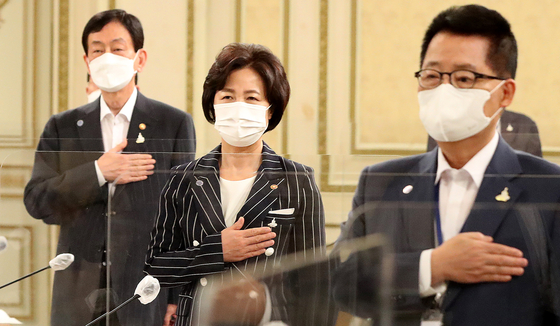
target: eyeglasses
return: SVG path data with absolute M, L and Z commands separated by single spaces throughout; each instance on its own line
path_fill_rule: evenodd
M 506 78 L 491 76 L 466 70 L 458 70 L 451 72 L 441 72 L 431 69 L 424 69 L 419 71 L 415 72 L 415 76 L 418 80 L 419 85 L 423 88 L 428 89 L 436 88 L 442 83 L 443 75 L 449 75 L 450 82 L 454 87 L 462 89 L 471 89 L 479 78 L 488 79 L 505 80 Z

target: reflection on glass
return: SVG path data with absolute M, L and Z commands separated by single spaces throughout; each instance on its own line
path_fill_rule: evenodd
M 84 325 L 108 310 L 115 307 L 133 295 L 137 284 L 146 275 L 142 272 L 145 259 L 145 251 L 150 240 L 149 235 L 157 209 L 157 199 L 171 166 L 187 161 L 192 157 L 192 153 L 174 153 L 175 148 L 185 148 L 191 144 L 191 140 L 148 139 L 140 145 L 131 140 L 122 153 L 112 153 L 123 158 L 133 158 L 136 153 L 149 153 L 156 161 L 154 170 L 164 172 L 151 174 L 146 180 L 123 182 L 119 174 L 115 183 L 100 182 L 94 162 L 104 155 L 102 140 L 95 138 L 44 138 L 39 141 L 39 149 L 36 153 L 32 176 L 26 188 L 24 202 L 30 215 L 46 223 L 60 226 L 57 253 L 72 253 L 75 257 L 74 263 L 65 270 L 57 272 L 54 277 L 51 318 L 52 325 L 67 325 L 69 320 L 78 325 Z M 165 289 L 154 303 L 145 306 L 138 302 L 133 302 L 111 317 L 112 325 L 147 325 L 163 319 L 169 301 L 174 302 Z

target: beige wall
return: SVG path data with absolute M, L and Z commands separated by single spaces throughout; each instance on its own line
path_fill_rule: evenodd
M 203 80 L 215 56 L 224 45 L 235 41 L 260 43 L 269 47 L 284 63 L 292 86 L 292 95 L 285 118 L 276 130 L 266 135 L 266 140 L 277 151 L 314 168 L 323 193 L 327 216 L 329 242 L 335 240 L 338 233 L 337 224 L 345 219 L 360 171 L 364 166 L 398 156 L 422 152 L 425 147 L 426 135 L 418 118 L 414 73 L 418 68 L 420 42 L 425 29 L 436 13 L 452 4 L 464 4 L 471 1 L 428 0 L 424 1 L 382 0 L 10 0 L 0 10 L 0 42 L 3 46 L 0 52 L 0 152 L 0 235 L 7 234 L 15 245 L 0 255 L 0 283 L 43 266 L 52 254 L 56 240 L 56 231 L 29 217 L 21 204 L 23 188 L 30 175 L 33 151 L 45 123 L 50 115 L 85 103 L 86 69 L 82 58 L 81 33 L 86 22 L 95 12 L 113 7 L 122 8 L 138 16 L 144 25 L 148 58 L 146 69 L 139 75 L 141 91 L 148 96 L 165 102 L 192 113 L 197 130 L 198 157 L 212 148 L 220 141 L 216 131 L 205 121 L 200 105 Z M 497 9 L 510 21 L 518 40 L 520 52 L 516 99 L 510 109 L 528 114 L 538 123 L 545 152 L 551 160 L 560 161 L 560 139 L 557 135 L 560 97 L 560 29 L 556 28 L 560 17 L 560 2 L 551 0 L 534 1 L 518 0 L 474 1 Z M 48 325 L 49 274 L 45 273 L 0 294 L 0 307 L 30 325 Z
M 22 204 L 23 189 L 31 173 L 30 165 L 33 158 L 33 149 L 36 145 L 37 123 L 44 123 L 51 112 L 51 68 L 53 57 L 51 51 L 52 46 L 51 29 L 53 17 L 52 7 L 48 1 L 22 0 L 0 1 L 0 83 L 0 234 L 6 237 L 9 242 L 8 249 L 0 253 L 0 285 L 45 266 L 50 259 L 51 230 L 41 222 L 30 218 Z M 0 308 L 27 324 L 33 325 L 48 324 L 47 320 L 50 298 L 49 273 L 43 273 L 34 278 L 0 290 Z

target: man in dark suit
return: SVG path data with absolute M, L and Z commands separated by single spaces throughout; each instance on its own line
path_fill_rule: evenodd
M 542 158 L 542 149 L 537 125 L 531 118 L 523 114 L 508 110 L 504 110 L 497 127 L 503 139 L 514 149 L 529 153 Z M 428 138 L 428 151 L 433 150 L 437 145 L 436 141 L 430 136 Z
M 110 10 L 94 15 L 86 25 L 83 34 L 84 59 L 94 82 L 101 90 L 102 96 L 87 105 L 55 115 L 47 122 L 38 145 L 32 177 L 25 189 L 24 200 L 27 210 L 34 218 L 41 219 L 46 223 L 60 225 L 60 235 L 57 251 L 73 253 L 76 261 L 66 270 L 56 273 L 54 282 L 51 325 L 84 325 L 105 310 L 108 296 L 112 305 L 120 303 L 133 295 L 136 286 L 143 276 L 144 254 L 150 240 L 149 236 L 157 209 L 158 196 L 166 181 L 169 168 L 194 159 L 195 147 L 195 134 L 191 116 L 166 104 L 149 99 L 136 90 L 134 76 L 144 68 L 147 56 L 143 46 L 144 37 L 141 23 L 136 17 L 121 10 Z M 167 291 L 163 291 L 155 302 L 143 307 L 137 300 L 118 312 L 110 325 L 162 325 L 167 310 L 166 324 L 177 306 L 168 303 Z
M 559 207 L 560 199 L 559 167 L 534 156 L 514 151 L 495 130 L 502 109 L 512 102 L 516 86 L 514 81 L 517 59 L 517 46 L 508 22 L 497 12 L 478 5 L 469 5 L 447 9 L 434 18 L 424 37 L 421 56 L 421 70 L 415 74 L 419 82 L 418 93 L 421 119 L 427 131 L 438 143 L 438 149 L 425 154 L 389 161 L 363 169 L 353 202 L 353 213 L 344 225 L 341 240 L 347 240 L 379 232 L 386 236 L 393 249 L 395 266 L 393 300 L 397 325 L 559 325 L 558 296 L 560 233 Z M 362 291 L 379 280 L 376 274 L 365 273 L 352 257 L 337 270 L 334 285 L 335 297 L 343 308 L 367 318 L 374 302 Z M 355 285 L 346 281 L 351 274 L 359 273 Z

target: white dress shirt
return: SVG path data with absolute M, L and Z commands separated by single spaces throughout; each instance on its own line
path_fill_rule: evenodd
M 137 98 L 137 89 L 134 88 L 133 93 L 116 116 L 111 112 L 102 95 L 100 98 L 100 120 L 104 149 L 105 152 L 109 151 L 124 140 L 127 135 L 132 115 Z M 99 185 L 102 186 L 107 182 L 102 173 L 102 172 L 96 159 L 95 166 Z M 112 185 L 110 185 L 111 195 L 113 192 Z
M 437 170 L 435 182 L 436 186 L 439 182 L 439 211 L 443 241 L 447 241 L 458 234 L 462 228 L 471 210 L 484 176 L 484 174 L 494 154 L 498 144 L 499 138 L 497 131 L 491 141 L 484 147 L 460 169 L 453 169 L 448 163 L 441 150 L 442 149 L 438 149 Z M 442 294 L 446 291 L 446 283 L 439 284 L 435 287 L 431 287 L 431 256 L 433 249 L 429 249 L 421 252 L 419 275 L 419 290 L 421 298 L 439 293 Z

